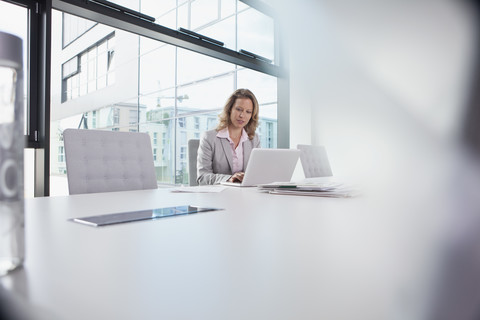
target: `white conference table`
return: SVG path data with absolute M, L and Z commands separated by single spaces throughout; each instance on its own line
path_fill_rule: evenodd
M 30 199 L 26 199 L 26 259 L 24 267 L 2 278 L 1 283 L 7 290 L 33 307 L 59 319 L 352 319 L 424 319 L 430 287 L 427 275 L 431 270 L 431 259 L 423 254 L 436 246 L 435 237 L 425 234 L 426 228 L 412 228 L 409 219 L 395 212 L 384 211 L 381 205 L 373 205 L 368 196 L 346 199 L 272 195 L 259 192 L 256 188 L 229 188 L 219 193 L 173 193 L 166 189 L 106 193 Z M 101 214 L 181 205 L 185 204 L 224 208 L 220 211 L 148 221 L 143 221 L 96 228 L 75 223 L 67 219 Z M 420 246 L 415 243 L 420 232 L 427 241 Z

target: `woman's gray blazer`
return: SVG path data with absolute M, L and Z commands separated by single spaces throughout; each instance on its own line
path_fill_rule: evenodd
M 230 178 L 232 174 L 233 158 L 231 146 L 228 140 L 229 139 L 217 137 L 217 130 L 211 130 L 204 133 L 200 141 L 197 159 L 197 181 L 199 185 L 206 185 L 217 184 Z M 260 142 L 257 134 L 255 134 L 254 138 L 243 142 L 243 146 L 244 168 L 248 167 L 247 166 L 252 148 L 260 148 Z

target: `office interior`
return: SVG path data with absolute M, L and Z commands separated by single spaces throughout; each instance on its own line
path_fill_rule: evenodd
M 258 88 L 261 102 L 266 101 L 267 118 L 271 118 L 269 136 L 263 143 L 264 147 L 295 148 L 297 144 L 325 145 L 336 174 L 340 176 L 363 174 L 368 177 L 383 177 L 396 172 L 394 166 L 413 158 L 422 159 L 433 154 L 427 150 L 435 144 L 452 143 L 455 147 L 467 128 L 466 119 L 471 119 L 472 84 L 476 62 L 476 12 L 471 2 L 408 5 L 390 1 L 384 4 L 368 3 L 355 5 L 342 1 L 336 3 L 305 1 L 296 5 L 280 2 L 242 1 L 236 6 L 239 12 L 248 8 L 268 18 L 270 42 L 267 49 L 259 48 L 260 52 L 274 61 L 269 63 L 258 59 L 249 65 L 251 58 L 243 56 L 244 70 L 261 75 L 252 81 L 246 76 L 204 85 L 214 87 L 224 82 L 223 92 L 249 83 Z M 27 120 L 25 186 L 27 197 L 61 194 L 68 194 L 64 183 L 60 192 L 52 190 L 58 175 L 65 181 L 64 155 L 55 149 L 61 148 L 61 137 L 54 140 L 53 136 L 67 127 L 92 128 L 92 121 L 101 122 L 101 110 L 97 110 L 96 120 L 91 109 L 92 101 L 106 100 L 105 104 L 114 103 L 104 98 L 112 93 L 116 95 L 127 86 L 147 85 L 118 80 L 129 77 L 118 71 L 116 91 L 97 91 L 82 97 L 81 87 L 76 99 L 66 99 L 61 74 L 79 58 L 72 47 L 82 40 L 81 36 L 62 47 L 56 43 L 62 36 L 62 9 L 88 16 L 81 7 L 75 7 L 75 1 L 54 1 L 39 7 L 53 8 L 53 16 L 43 16 L 53 24 L 45 27 L 53 37 L 46 53 L 51 56 L 49 73 L 37 72 L 39 86 L 30 78 L 33 89 L 48 86 L 49 92 L 33 91 Z M 134 99 L 116 100 L 125 104 L 137 104 L 141 110 L 155 99 L 162 102 L 174 99 L 178 112 L 167 121 L 177 121 L 181 114 L 192 115 L 190 110 L 181 110 L 182 101 L 199 105 L 206 104 L 178 85 L 150 97 L 142 92 Z M 173 184 L 185 182 L 176 178 L 183 164 L 178 161 L 185 149 L 179 149 L 180 133 L 174 132 L 176 146 L 163 147 L 170 158 L 176 158 L 168 177 L 159 179 L 159 183 Z M 201 117 L 200 130 L 193 135 L 188 134 L 187 139 L 198 137 L 200 132 L 216 121 L 217 109 L 209 113 L 205 106 L 200 115 L 208 114 L 209 125 L 204 125 Z M 190 64 L 216 54 L 203 47 L 197 47 Z M 149 131 L 140 118 L 134 126 L 124 124 L 121 130 Z M 220 108 L 227 94 L 215 96 L 206 91 L 216 109 Z M 41 71 L 42 55 L 37 53 L 38 59 L 29 63 Z M 226 43 L 228 49 L 245 45 L 239 37 L 236 44 Z M 198 4 L 188 3 L 191 11 L 207 2 Z M 110 31 L 103 31 L 97 38 L 104 40 Z M 117 4 L 135 7 L 133 2 L 124 1 Z M 153 69 L 156 73 L 168 64 L 158 62 L 162 65 Z M 117 48 L 116 57 L 121 60 L 121 48 Z M 57 125 L 59 118 L 68 123 Z M 96 25 L 93 29 L 108 28 Z M 143 50 L 151 50 L 148 43 Z M 88 43 L 77 47 L 92 46 Z M 106 126 L 110 130 L 119 129 Z
M 275 78 L 276 143 L 272 147 L 295 148 L 298 143 L 326 146 L 334 175 L 359 183 L 372 202 L 368 210 L 387 211 L 398 219 L 398 223 L 421 229 L 427 233 L 433 230 L 429 218 L 453 226 L 453 231 L 445 237 L 457 243 L 468 243 L 459 258 L 470 266 L 479 266 L 480 194 L 479 154 L 480 150 L 480 112 L 478 92 L 479 64 L 479 7 L 474 1 L 427 1 L 421 2 L 389 1 L 272 1 L 251 0 L 238 2 L 273 17 L 275 24 L 272 62 L 244 57 L 232 59 L 230 63 L 237 64 Z M 41 139 L 26 137 L 28 150 L 24 161 L 31 164 L 25 171 L 27 197 L 50 196 L 50 163 L 48 138 L 52 136 L 49 118 L 51 114 L 49 99 L 56 98 L 41 90 L 60 81 L 40 72 L 38 83 L 31 78 L 30 86 L 37 85 L 35 118 L 37 123 L 29 125 L 38 129 Z M 38 2 L 43 10 L 37 22 L 41 25 L 47 21 L 52 7 L 73 12 L 82 7 L 73 0 L 35 1 L 12 1 L 34 8 Z M 462 295 L 470 296 L 468 308 L 480 303 L 480 294 L 477 287 L 466 288 L 459 285 L 440 297 L 455 307 L 463 302 Z M 211 56 L 219 54 L 209 45 L 195 44 L 197 52 Z M 38 70 L 51 67 L 56 61 L 46 59 L 40 50 Z M 420 238 L 412 238 L 411 242 L 419 244 L 412 252 L 413 257 L 424 254 Z M 459 280 L 479 275 L 473 267 L 465 269 Z M 52 26 L 43 24 L 47 32 L 58 32 Z M 209 1 L 186 1 L 199 6 Z M 129 1 L 112 1 L 127 7 Z M 226 53 L 218 59 L 230 59 Z M 78 13 L 85 15 L 83 7 Z

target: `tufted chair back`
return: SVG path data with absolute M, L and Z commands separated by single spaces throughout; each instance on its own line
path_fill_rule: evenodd
M 296 147 L 301 151 L 300 158 L 304 172 L 306 178 L 323 177 L 332 176 L 332 172 L 327 155 L 325 148 L 323 146 L 305 145 L 300 144 Z
M 63 133 L 69 191 L 70 195 L 74 194 L 150 189 L 157 189 L 157 184 L 150 138 L 147 133 L 105 131 L 95 130 L 67 129 Z

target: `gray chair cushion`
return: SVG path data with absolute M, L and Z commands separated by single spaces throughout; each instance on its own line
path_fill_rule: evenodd
M 188 141 L 188 155 L 189 177 L 189 184 L 190 186 L 194 186 L 198 185 L 197 178 L 197 157 L 200 139 L 192 139 Z
M 85 130 L 67 129 L 63 132 L 69 192 L 71 194 L 150 189 L 157 188 L 157 184 L 150 138 L 147 133 L 123 132 L 118 132 L 94 130 Z
M 301 151 L 300 158 L 304 172 L 306 178 L 321 177 L 332 176 L 332 171 L 329 162 L 327 154 L 325 148 L 322 146 L 304 145 L 300 144 L 296 147 Z

